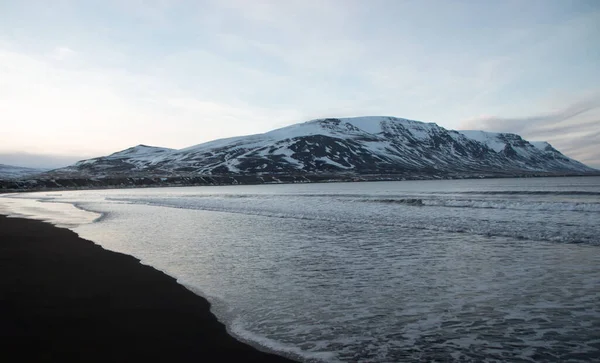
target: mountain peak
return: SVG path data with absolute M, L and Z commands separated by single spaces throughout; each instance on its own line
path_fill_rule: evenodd
M 109 157 L 118 157 L 125 156 L 140 155 L 160 153 L 171 151 L 175 150 L 174 149 L 159 147 L 151 146 L 140 144 L 135 146 L 119 151 L 109 155 Z
M 331 120 L 339 120 L 340 122 L 350 124 L 364 131 L 375 134 L 383 131 L 382 126 L 384 124 L 390 124 L 392 125 L 397 124 L 405 126 L 417 126 L 421 127 L 425 125 L 436 126 L 438 124 L 418 121 L 408 119 L 389 116 L 359 116 L 357 117 L 332 118 L 312 120 L 312 122 Z

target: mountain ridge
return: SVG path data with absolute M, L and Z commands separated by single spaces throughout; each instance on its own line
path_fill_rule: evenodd
M 435 124 L 386 116 L 317 119 L 280 128 L 265 133 L 219 139 L 181 149 L 174 149 L 140 144 L 108 155 L 79 161 L 67 167 L 53 170 L 29 178 L 0 182 L 0 191 L 159 186 L 209 185 L 353 181 L 447 179 L 548 176 L 600 175 L 600 172 L 564 155 L 546 142 L 530 142 L 513 133 L 497 133 L 475 130 L 459 131 L 446 129 Z
M 117 152 L 107 156 L 84 160 L 65 168 L 54 170 L 53 173 L 122 174 L 145 171 L 159 175 L 171 175 L 189 173 L 201 175 L 232 174 L 348 172 L 357 174 L 376 173 L 400 173 L 425 171 L 442 173 L 479 172 L 530 172 L 587 173 L 595 170 L 577 161 L 567 157 L 546 142 L 530 142 L 513 133 L 496 133 L 474 130 L 459 131 L 446 129 L 435 124 L 387 116 L 369 116 L 365 117 L 317 119 L 280 128 L 264 133 L 215 140 L 181 149 L 172 149 L 140 145 Z

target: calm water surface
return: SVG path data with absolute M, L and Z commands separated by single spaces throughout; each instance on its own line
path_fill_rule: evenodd
M 177 278 L 182 283 L 212 301 L 215 314 L 226 323 L 231 332 L 243 340 L 307 361 L 382 362 L 421 361 L 600 361 L 600 177 L 558 178 L 354 183 L 171 188 L 32 193 L 0 198 L 0 210 L 47 220 L 65 226 L 111 250 L 127 253 Z

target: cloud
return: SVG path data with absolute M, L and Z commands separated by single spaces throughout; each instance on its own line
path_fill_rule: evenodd
M 544 140 L 550 142 L 556 148 L 567 155 L 596 168 L 600 167 L 600 115 L 600 95 L 594 95 L 553 111 L 526 116 L 509 118 L 503 117 L 484 117 L 467 120 L 461 124 L 461 129 L 478 129 L 490 131 L 516 133 L 530 140 Z
M 38 154 L 32 153 L 4 153 L 0 152 L 0 164 L 3 164 L 16 166 L 38 168 L 44 168 L 51 169 L 58 168 L 70 165 L 80 160 L 94 156 L 92 155 L 83 155 L 79 156 L 67 155 L 55 155 L 43 153 Z
M 54 49 L 51 54 L 50 57 L 58 61 L 63 61 L 74 56 L 76 52 L 68 47 L 62 46 L 54 48 Z
M 189 84 L 181 83 L 165 74 L 148 72 L 138 73 L 119 67 L 105 67 L 94 64 L 93 59 L 99 54 L 78 53 L 77 62 L 65 65 L 43 55 L 27 54 L 0 47 L 0 69 L 7 70 L 0 79 L 0 118 L 3 130 L 0 134 L 0 152 L 53 153 L 79 155 L 102 155 L 142 143 L 168 147 L 181 148 L 218 138 L 239 134 L 266 131 L 275 123 L 286 119 L 288 123 L 298 120 L 298 113 L 283 107 L 263 107 L 242 102 L 244 92 L 252 91 L 246 86 L 235 87 L 236 77 L 228 79 L 205 72 L 204 83 Z M 262 79 L 260 74 L 246 73 L 242 68 L 238 74 L 258 82 Z M 201 57 L 195 55 L 188 62 L 202 61 Z M 161 60 L 162 65 L 172 65 Z M 219 59 L 213 59 L 215 65 Z
M 555 146 L 559 147 L 559 150 L 565 154 L 585 164 L 600 170 L 600 152 L 598 146 L 600 143 L 600 129 L 596 128 L 595 131 L 578 135 L 570 136 L 568 138 L 558 139 L 554 142 Z M 596 123 L 600 124 L 600 118 L 598 118 Z
M 600 96 L 595 96 L 590 98 L 579 101 L 564 108 L 541 114 L 522 117 L 507 118 L 490 116 L 471 119 L 461 123 L 460 128 L 465 129 L 479 128 L 480 129 L 501 132 L 514 132 L 512 133 L 527 132 L 533 128 L 540 127 L 550 128 L 586 112 L 600 108 Z

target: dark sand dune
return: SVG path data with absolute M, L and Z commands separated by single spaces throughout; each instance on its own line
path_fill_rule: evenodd
M 38 221 L 0 217 L 0 361 L 105 361 L 224 362 L 291 362 L 284 358 L 259 351 L 232 338 L 210 312 L 208 302 L 176 283 L 174 279 L 151 267 L 142 265 L 133 257 L 105 250 L 89 241 L 81 239 L 73 232 Z

